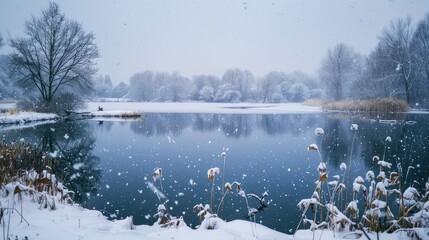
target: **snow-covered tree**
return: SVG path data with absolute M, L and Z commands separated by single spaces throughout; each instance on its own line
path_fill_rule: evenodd
M 0 100 L 6 98 L 16 98 L 20 97 L 20 90 L 15 87 L 12 80 L 10 78 L 14 76 L 8 76 L 8 66 L 9 58 L 5 55 L 0 55 Z
M 224 94 L 223 98 L 225 102 L 241 102 L 242 100 L 242 96 L 240 92 L 235 90 L 227 90 Z
M 258 89 L 259 97 L 263 103 L 267 102 L 271 102 L 272 96 L 276 91 L 280 92 L 280 89 L 279 84 L 281 81 L 283 77 L 282 73 L 275 72 L 271 72 L 268 74 L 263 78 L 258 81 Z
M 189 99 L 190 91 L 190 80 L 187 78 L 180 75 L 180 74 L 176 72 L 171 75 L 164 73 L 156 73 L 156 81 L 159 87 L 158 86 L 156 101 L 161 101 L 176 102 L 183 101 Z
M 288 91 L 288 95 L 290 96 L 290 100 L 296 102 L 301 102 L 307 99 L 309 95 L 310 91 L 306 85 L 302 83 L 295 83 L 290 87 Z
M 146 72 L 134 74 L 130 79 L 130 96 L 133 100 L 142 101 L 150 101 L 154 99 L 155 97 L 156 92 L 155 75 L 153 72 L 149 71 L 144 71 Z
M 215 93 L 214 89 L 210 86 L 205 86 L 199 91 L 198 96 L 199 94 L 199 100 L 202 100 L 206 102 L 212 102 L 214 99 L 214 93 Z
M 217 76 L 213 75 L 197 75 L 192 77 L 192 90 L 190 95 L 190 99 L 192 100 L 199 101 L 201 100 L 209 102 L 214 101 L 214 97 L 218 89 L 220 84 L 220 80 Z M 213 91 L 213 93 L 209 92 Z M 200 95 L 203 94 L 205 95 Z
M 398 19 L 390 23 L 389 27 L 385 28 L 384 29 L 380 37 L 380 46 L 385 49 L 383 57 L 389 60 L 391 75 L 398 75 L 399 79 L 399 83 L 403 89 L 407 103 L 411 103 L 412 99 L 412 91 L 422 65 L 414 56 L 411 51 L 411 42 L 413 35 L 413 30 L 410 17 L 403 19 Z
M 326 91 L 330 97 L 331 97 L 335 100 L 339 100 L 343 99 L 346 95 L 346 91 L 348 86 L 352 79 L 353 73 L 353 67 L 355 56 L 354 50 L 350 47 L 342 43 L 340 43 L 333 48 L 328 49 L 326 56 L 322 61 L 321 66 L 319 70 L 319 75 L 320 79 L 325 86 Z
M 250 92 L 254 84 L 254 77 L 252 73 L 248 70 L 234 69 L 227 69 L 222 78 L 222 83 L 224 86 L 228 86 L 230 87 L 226 90 L 234 90 L 239 92 L 241 96 L 241 101 L 247 101 L 250 94 Z
M 95 79 L 94 84 L 94 92 L 95 96 L 100 97 L 110 97 L 112 93 L 113 86 L 112 81 L 109 75 L 105 75 L 105 76 L 100 75 Z
M 117 98 L 124 98 L 129 97 L 130 88 L 126 83 L 122 82 L 121 82 L 119 84 L 114 87 L 113 88 L 111 94 L 112 97 Z
M 429 90 L 427 87 L 429 83 L 429 13 L 427 13 L 422 20 L 418 23 L 411 42 L 411 51 L 416 61 L 418 61 L 421 67 L 421 71 L 417 72 L 418 78 L 417 76 L 415 86 L 413 89 L 413 94 L 412 94 L 416 101 L 423 101 L 429 98 Z

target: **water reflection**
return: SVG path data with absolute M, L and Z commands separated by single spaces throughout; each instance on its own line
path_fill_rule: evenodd
M 75 191 L 76 195 L 76 201 L 82 203 L 87 199 L 88 193 L 96 193 L 96 187 L 101 177 L 101 171 L 98 167 L 100 158 L 93 154 L 94 145 L 96 140 L 88 122 L 84 121 L 76 121 L 74 122 L 60 122 L 52 124 L 45 124 L 29 128 L 4 131 L 4 141 L 9 142 L 21 140 L 37 145 L 40 151 L 37 155 L 40 160 L 43 155 L 48 155 L 57 152 L 52 169 L 53 172 L 60 181 L 64 182 L 69 189 Z
M 299 136 L 303 131 L 303 125 L 306 128 L 317 125 L 322 115 L 300 114 L 293 115 L 271 114 L 258 115 L 236 114 L 186 114 L 154 113 L 145 115 L 143 120 L 130 123 L 131 129 L 136 133 L 148 136 L 171 135 L 176 136 L 180 135 L 183 130 L 190 127 L 195 131 L 201 131 L 205 132 L 216 131 L 221 131 L 226 137 L 237 138 L 250 136 L 255 128 L 260 129 L 269 135 L 277 135 L 287 133 L 292 133 Z

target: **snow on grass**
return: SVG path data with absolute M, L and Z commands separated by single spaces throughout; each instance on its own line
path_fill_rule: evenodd
M 46 121 L 59 119 L 59 116 L 55 114 L 49 113 L 24 112 L 18 112 L 13 114 L 9 113 L 4 113 L 0 114 L 0 124 L 24 124 L 33 122 L 38 121 Z
M 101 118 L 99 117 L 107 118 L 111 117 L 118 118 L 134 118 L 141 117 L 142 114 L 138 112 L 129 110 L 111 110 L 107 111 L 98 111 L 83 113 L 82 116 L 85 117 L 90 117 Z
M 77 205 L 66 205 L 59 203 L 56 204 L 56 210 L 39 209 L 39 204 L 32 202 L 28 196 L 24 195 L 22 202 L 15 194 L 15 210 L 9 215 L 8 211 L 5 209 L 3 219 L 7 225 L 10 216 L 9 239 L 23 239 L 26 237 L 30 240 L 73 240 L 80 239 L 84 240 L 93 239 L 119 239 L 123 240 L 152 239 L 198 240 L 202 239 L 207 240 L 230 239 L 241 240 L 256 239 L 263 240 L 267 239 L 287 240 L 298 239 L 303 240 L 318 239 L 323 240 L 340 239 L 346 235 L 355 234 L 362 235 L 359 230 L 354 233 L 344 232 L 337 233 L 336 238 L 330 230 L 316 230 L 313 237 L 313 232 L 309 230 L 300 230 L 293 236 L 278 232 L 261 225 L 242 220 L 236 220 L 228 222 L 218 220 L 219 227 L 214 230 L 209 230 L 201 228 L 195 230 L 185 225 L 183 226 L 162 228 L 156 224 L 151 226 L 145 225 L 141 225 L 133 226 L 131 217 L 122 220 L 110 221 L 98 211 L 85 209 Z M 380 239 L 404 239 L 406 232 L 392 234 L 380 233 Z M 8 200 L 13 201 L 10 197 L 1 199 L 1 207 L 6 208 Z M 419 232 L 419 236 L 426 236 L 428 229 L 414 229 Z M 252 237 L 251 223 L 255 229 L 256 238 Z M 369 233 L 370 239 L 377 239 L 375 233 Z M 21 202 L 22 204 L 22 209 L 23 221 L 18 213 L 21 213 Z M 7 226 L 3 229 L 7 232 Z M 363 235 L 361 239 L 366 239 Z
M 242 220 L 237 220 L 229 222 L 219 221 L 219 228 L 215 230 L 193 229 L 187 226 L 161 228 L 157 223 L 152 226 L 144 225 L 135 226 L 131 231 L 131 218 L 114 221 L 109 221 L 99 211 L 86 209 L 82 208 L 77 205 L 70 206 L 70 205 L 57 204 L 57 210 L 51 210 L 45 209 L 39 210 L 39 205 L 30 201 L 26 196 L 24 196 L 23 205 L 23 215 L 28 224 L 24 221 L 21 222 L 21 217 L 15 212 L 11 214 L 10 231 L 9 235 L 10 239 L 15 239 L 16 235 L 20 240 L 27 236 L 29 240 L 41 239 L 45 240 L 100 239 L 120 239 L 124 240 L 135 239 L 203 239 L 207 240 L 216 239 L 253 239 L 251 229 L 250 223 Z M 291 236 L 275 231 L 261 225 L 257 224 L 258 235 L 258 239 L 292 239 Z M 20 211 L 20 201 L 15 200 L 16 202 L 15 208 Z M 6 199 L 2 199 L 2 206 L 6 206 Z M 7 213 L 4 218 L 7 222 L 9 217 Z

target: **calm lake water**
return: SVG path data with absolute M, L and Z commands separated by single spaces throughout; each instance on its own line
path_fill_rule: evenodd
M 211 114 L 163 114 L 151 113 L 136 121 L 108 121 L 86 120 L 39 125 L 35 127 L 19 129 L 0 129 L 4 142 L 23 140 L 42 146 L 47 153 L 59 150 L 57 166 L 54 170 L 59 178 L 78 193 L 76 200 L 88 208 L 100 210 L 112 219 L 119 219 L 133 215 L 135 224 L 152 224 L 157 220 L 152 217 L 157 211 L 158 199 L 146 182 L 153 182 L 152 175 L 155 168 L 163 168 L 162 180 L 154 183 L 157 188 L 162 189 L 168 200 L 167 207 L 173 216 L 183 216 L 187 224 L 194 227 L 200 224 L 197 214 L 191 210 L 195 204 L 210 204 L 212 182 L 207 180 L 207 171 L 213 167 L 219 167 L 221 173 L 215 177 L 215 203 L 217 207 L 221 198 L 222 177 L 227 182 L 239 181 L 246 192 L 261 195 L 265 190 L 269 194 L 266 200 L 268 207 L 257 214 L 256 220 L 269 227 L 285 233 L 294 233 L 301 214 L 296 204 L 302 199 L 311 197 L 318 176 L 317 167 L 320 161 L 316 152 L 306 150 L 309 144 L 316 143 L 321 150 L 322 159 L 328 164 L 329 177 L 343 173 L 339 166 L 341 162 L 349 163 L 354 132 L 349 129 L 352 122 L 359 125 L 352 154 L 351 181 L 358 175 L 365 177 L 367 170 L 373 170 L 377 175 L 379 166 L 371 160 L 374 155 L 382 156 L 385 151 L 386 161 L 393 163 L 393 170 L 399 162 L 404 170 L 413 165 L 409 179 L 417 181 L 414 186 L 422 190 L 429 175 L 429 123 L 427 114 L 377 115 L 373 116 L 325 113 L 296 115 L 292 114 L 250 115 Z M 235 193 L 228 193 L 223 209 L 219 214 L 224 220 L 246 219 L 247 211 L 245 200 Z M 323 139 L 315 135 L 314 130 L 319 127 L 323 128 L 325 132 Z M 249 199 L 250 207 L 259 207 L 256 199 Z M 226 152 L 225 170 L 222 153 Z M 378 119 L 387 119 L 396 121 L 383 122 Z M 384 141 L 390 135 L 392 142 Z

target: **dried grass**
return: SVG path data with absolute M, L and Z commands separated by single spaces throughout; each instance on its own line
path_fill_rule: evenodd
M 13 109 L 8 109 L 7 112 L 8 113 L 11 115 L 16 115 L 20 113 L 20 110 L 15 108 L 11 108 Z
M 347 100 L 335 102 L 327 102 L 322 105 L 323 110 L 340 111 L 367 112 L 405 112 L 409 111 L 409 107 L 407 103 L 403 100 L 390 98 L 380 98 L 382 99 L 362 100 Z

